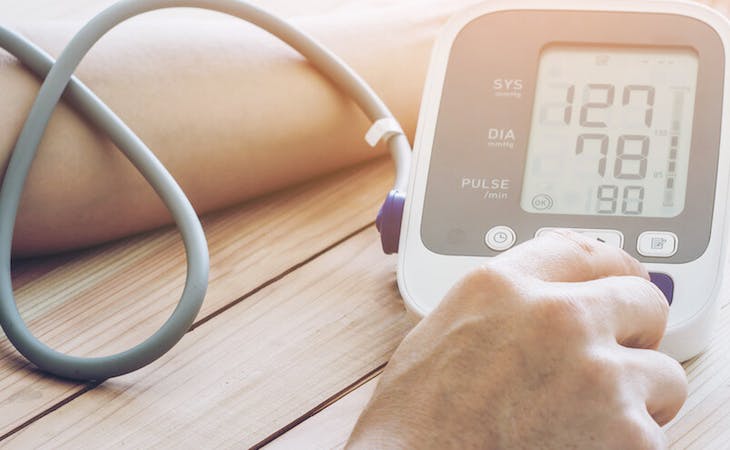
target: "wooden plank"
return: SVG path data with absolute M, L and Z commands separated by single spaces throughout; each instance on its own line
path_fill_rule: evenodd
M 301 424 L 264 447 L 265 450 L 285 450 L 289 449 L 306 450 L 325 450 L 342 449 L 345 445 L 353 428 L 360 414 L 374 392 L 377 382 L 377 378 L 373 378 L 362 386 L 343 397 L 328 408 Z
M 19 308 L 32 328 L 42 340 L 61 350 L 84 355 L 109 353 L 127 348 L 153 332 L 171 312 L 182 289 L 185 267 L 182 247 L 174 230 L 165 230 L 56 260 L 35 279 L 28 265 L 21 271 L 23 280 L 17 291 Z M 211 252 L 211 285 L 199 321 L 227 308 L 243 295 L 372 222 L 390 182 L 391 163 L 385 159 L 340 173 L 323 181 L 307 184 L 213 216 L 204 221 Z M 6 339 L 0 339 L 0 437 L 84 389 L 85 385 L 48 378 L 32 370 L 19 358 Z
M 718 328 L 707 351 L 685 365 L 690 383 L 689 397 L 678 417 L 668 426 L 667 433 L 673 448 L 691 448 L 695 449 L 720 448 L 727 445 L 730 440 L 730 372 L 730 304 L 725 302 L 721 310 Z
M 173 448 L 245 447 L 255 444 L 275 430 L 286 425 L 387 360 L 410 326 L 394 281 L 395 258 L 382 255 L 376 230 L 369 228 L 294 272 L 190 332 L 175 350 L 158 363 L 122 378 L 110 381 L 29 425 L 3 442 L 9 449 L 48 446 L 63 448 L 85 448 L 117 446 L 136 448 L 160 447 Z

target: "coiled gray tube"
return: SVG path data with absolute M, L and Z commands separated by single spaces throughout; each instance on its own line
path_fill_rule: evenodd
M 64 378 L 99 381 L 134 371 L 156 360 L 173 347 L 186 333 L 200 310 L 207 288 L 209 264 L 208 250 L 203 230 L 192 206 L 170 174 L 143 142 L 97 97 L 72 74 L 89 49 L 109 30 L 126 19 L 152 10 L 175 7 L 190 7 L 214 10 L 246 20 L 268 31 L 298 51 L 341 89 L 350 95 L 372 121 L 393 117 L 385 105 L 361 78 L 337 57 L 305 34 L 284 21 L 250 4 L 235 0 L 124 0 L 108 8 L 94 18 L 75 35 L 54 64 L 53 59 L 20 35 L 0 27 L 0 45 L 14 55 L 35 73 L 45 79 L 15 145 L 0 191 L 0 325 L 17 350 L 40 369 Z M 62 95 L 95 126 L 104 131 L 157 192 L 170 211 L 180 231 L 185 247 L 188 267 L 185 286 L 177 307 L 162 327 L 145 341 L 122 353 L 102 357 L 86 358 L 62 354 L 43 343 L 30 332 L 18 311 L 12 288 L 11 271 L 11 246 L 16 215 L 25 181 L 45 129 Z M 387 141 L 396 164 L 397 173 L 394 189 L 405 192 L 410 162 L 410 147 L 404 135 L 398 133 Z

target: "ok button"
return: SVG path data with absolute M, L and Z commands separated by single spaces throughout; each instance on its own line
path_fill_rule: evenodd
M 512 229 L 506 226 L 496 226 L 488 231 L 485 237 L 485 242 L 490 249 L 500 252 L 507 250 L 516 244 L 516 234 Z

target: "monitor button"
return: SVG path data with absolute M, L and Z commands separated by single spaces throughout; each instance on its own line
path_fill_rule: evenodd
M 654 232 L 652 231 L 643 233 L 638 237 L 637 248 L 638 253 L 646 257 L 668 258 L 676 254 L 678 247 L 678 238 L 676 234 L 669 232 Z
M 568 228 L 568 230 L 576 232 L 609 245 L 619 248 L 623 248 L 623 235 L 621 232 L 614 230 L 586 229 L 572 229 Z M 549 231 L 557 229 L 555 228 L 542 228 L 536 232 L 536 237 L 539 237 Z
M 516 234 L 512 229 L 506 226 L 496 226 L 488 231 L 485 237 L 485 244 L 491 249 L 499 252 L 507 250 L 516 244 Z
M 668 275 L 661 273 L 650 273 L 650 277 L 652 282 L 663 292 L 669 304 L 671 305 L 673 300 L 674 288 L 674 283 L 672 278 Z

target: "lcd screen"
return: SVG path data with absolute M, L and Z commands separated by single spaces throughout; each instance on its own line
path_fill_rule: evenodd
M 521 201 L 522 209 L 528 213 L 657 217 L 675 217 L 684 210 L 690 156 L 698 66 L 698 55 L 689 48 L 638 48 L 550 45 L 543 50 L 539 66 Z

